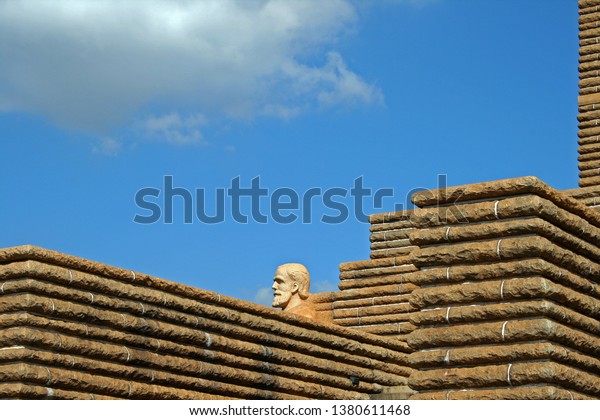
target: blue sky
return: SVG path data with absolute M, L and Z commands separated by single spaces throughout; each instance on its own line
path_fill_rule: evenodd
M 450 186 L 533 174 L 557 189 L 577 187 L 577 2 L 573 0 L 418 0 L 297 2 L 283 1 L 210 1 L 80 2 L 0 1 L 0 126 L 2 134 L 0 209 L 3 247 L 32 244 L 262 303 L 270 303 L 270 287 L 276 266 L 286 262 L 302 262 L 310 269 L 314 291 L 336 290 L 339 263 L 369 258 L 369 225 L 350 217 L 342 223 L 321 223 L 320 217 L 337 213 L 315 203 L 312 223 L 236 222 L 227 212 L 224 223 L 184 223 L 183 199 L 174 199 L 174 223 L 135 224 L 134 216 L 149 214 L 133 201 L 137 191 L 148 186 L 164 192 L 163 177 L 171 175 L 175 187 L 206 190 L 208 214 L 213 211 L 215 190 L 229 187 L 237 176 L 245 189 L 256 176 L 269 192 L 288 187 L 301 195 L 311 188 L 352 188 L 355 178 L 362 177 L 365 188 L 394 190 L 378 211 L 365 199 L 366 213 L 392 210 L 414 188 L 436 188 L 439 174 L 446 174 Z M 337 197 L 353 213 L 353 200 Z M 268 197 L 259 202 L 265 214 L 269 210 Z M 147 200 L 163 205 L 160 197 Z

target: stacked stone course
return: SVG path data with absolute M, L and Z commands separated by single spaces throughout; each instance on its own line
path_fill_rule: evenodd
M 579 0 L 579 79 L 579 113 L 578 117 L 579 125 L 579 167 L 580 187 L 600 186 L 600 48 L 600 0 Z
M 373 222 L 401 223 L 407 234 L 410 253 L 396 258 L 415 269 L 397 275 L 394 281 L 410 289 L 406 310 L 391 306 L 380 306 L 381 319 L 391 318 L 401 312 L 411 326 L 396 336 L 413 350 L 409 358 L 410 364 L 415 370 L 409 379 L 409 385 L 416 393 L 411 397 L 416 399 L 523 398 L 556 398 L 583 399 L 600 397 L 600 288 L 597 282 L 600 274 L 600 215 L 580 202 L 547 186 L 532 176 L 508 180 L 469 185 L 417 194 L 412 199 L 420 208 L 410 212 L 388 213 L 371 216 Z M 390 259 L 373 259 L 374 265 Z M 367 261 L 354 263 L 367 268 Z
M 317 308 L 324 314 L 323 319 L 329 318 L 335 324 L 363 332 L 399 338 L 414 330 L 414 326 L 409 322 L 410 314 L 414 309 L 409 301 L 410 293 L 415 289 L 414 285 L 406 281 L 407 274 L 418 270 L 406 257 L 391 257 L 344 263 L 340 264 L 340 281 L 338 285 L 340 291 L 313 295 L 313 301 L 318 303 Z
M 418 392 L 413 398 L 600 398 L 600 288 L 597 282 L 600 271 L 600 219 L 597 213 L 532 177 L 470 185 L 433 192 L 432 197 L 416 196 L 413 201 L 420 206 L 434 206 L 448 214 L 448 205 L 465 217 L 461 224 L 451 218 L 443 225 L 415 231 L 410 240 L 420 248 L 412 254 L 412 262 L 420 269 L 422 277 L 411 280 L 422 287 L 411 294 L 410 302 L 420 310 L 411 317 L 411 322 L 420 327 L 407 337 L 407 343 L 415 350 L 410 357 L 411 365 L 420 370 L 412 375 L 408 384 Z
M 580 57 L 579 136 L 580 188 L 558 192 L 532 176 L 422 192 L 414 195 L 415 210 L 377 214 L 370 217 L 371 259 L 340 264 L 339 291 L 311 295 L 319 320 L 311 320 L 188 286 L 31 246 L 0 249 L 0 398 L 113 399 L 302 399 L 383 399 L 600 399 L 600 199 L 600 0 L 579 0 Z
M 265 399 L 321 398 L 326 399 L 364 399 L 389 387 L 404 386 L 412 369 L 407 366 L 409 348 L 401 342 L 390 342 L 377 336 L 361 334 L 331 324 L 315 322 L 258 305 L 183 285 L 34 247 L 0 249 L 0 397 L 21 398 L 65 398 L 220 399 L 224 398 Z
M 340 264 L 340 291 L 313 295 L 311 299 L 325 322 L 311 320 L 202 290 L 38 248 L 26 246 L 0 250 L 0 397 L 23 398 L 172 398 L 205 399 L 219 398 L 272 399 L 313 398 L 336 399 L 377 398 L 455 399 L 484 398 L 553 398 L 586 399 L 600 396 L 600 214 L 568 194 L 554 190 L 532 176 L 420 193 L 412 197 L 419 209 L 371 216 L 372 232 L 393 232 L 378 241 L 398 241 L 398 235 L 406 235 L 405 250 L 398 255 Z

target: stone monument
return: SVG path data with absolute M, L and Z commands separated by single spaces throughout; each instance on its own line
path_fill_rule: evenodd
M 300 315 L 312 319 L 316 319 L 317 315 L 312 304 L 309 300 L 310 292 L 310 276 L 308 271 L 304 265 L 296 263 L 288 263 L 278 267 L 275 274 L 272 288 L 274 291 L 274 297 L 272 306 L 276 308 L 281 308 L 285 311 L 290 313 Z

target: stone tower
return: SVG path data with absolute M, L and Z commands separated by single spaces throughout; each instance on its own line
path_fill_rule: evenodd
M 579 110 L 579 150 L 579 187 L 600 186 L 600 42 L 600 0 L 579 0 L 579 42 L 580 46 L 579 53 L 579 95 L 578 102 Z

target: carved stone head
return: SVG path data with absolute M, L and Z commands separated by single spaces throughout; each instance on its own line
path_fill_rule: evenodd
M 304 303 L 310 294 L 310 277 L 308 271 L 304 265 L 296 263 L 290 263 L 279 266 L 276 271 L 272 288 L 274 291 L 274 298 L 272 304 L 273 307 L 289 310 Z

